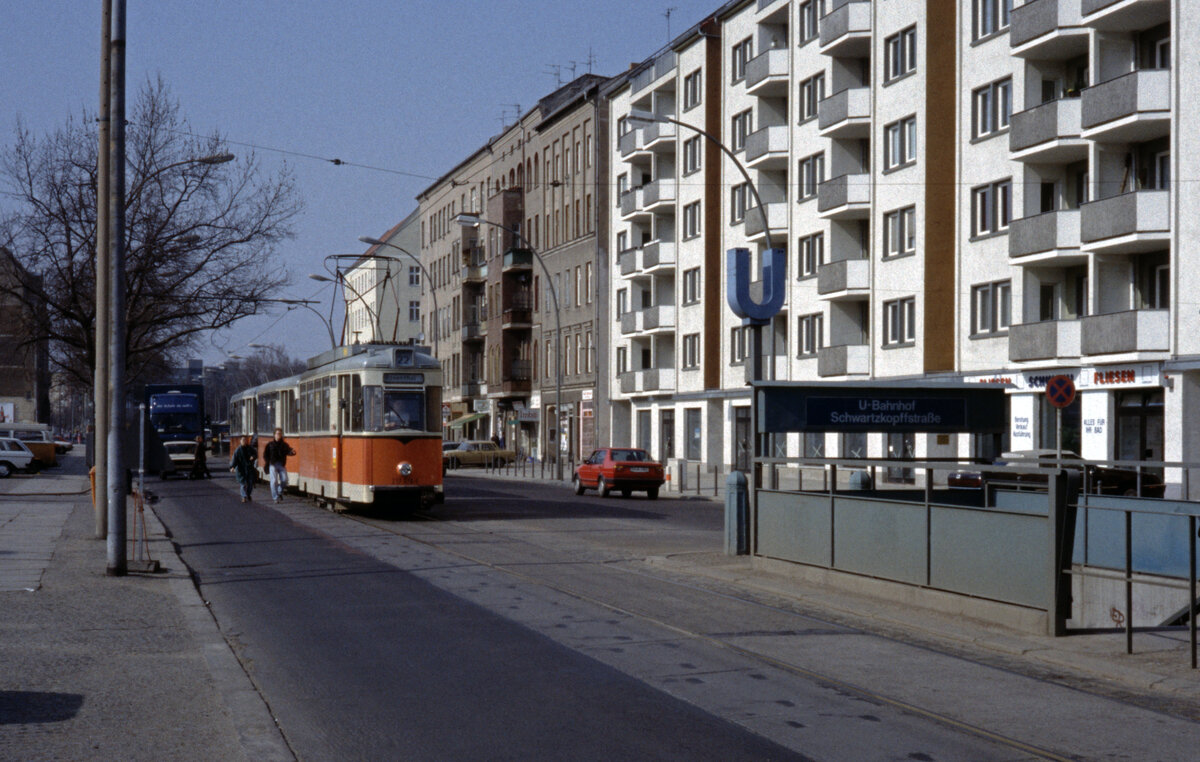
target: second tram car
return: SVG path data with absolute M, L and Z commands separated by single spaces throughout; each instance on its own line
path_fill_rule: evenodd
M 230 400 L 230 439 L 248 434 L 257 438 L 261 475 L 267 478 L 260 454 L 278 426 L 297 454 L 287 462 L 291 487 L 339 509 L 357 506 L 416 507 L 443 502 L 441 443 L 442 372 L 438 361 L 420 346 L 356 345 L 334 349 L 310 360 L 306 372 L 241 391 Z

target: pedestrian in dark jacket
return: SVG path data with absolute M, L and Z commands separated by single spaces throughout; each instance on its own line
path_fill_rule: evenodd
M 195 453 L 192 468 L 188 479 L 212 478 L 207 465 L 206 448 L 203 436 L 196 436 L 196 442 Z
M 257 478 L 257 453 L 250 435 L 244 435 L 242 439 L 242 443 L 235 451 L 232 458 L 230 471 L 234 472 L 241 487 L 242 503 L 250 502 L 252 490 Z
M 287 457 L 296 455 L 295 451 L 284 439 L 282 428 L 276 428 L 274 432 L 274 439 L 264 447 L 263 457 L 264 462 L 268 467 L 272 500 L 277 503 L 281 502 L 284 491 L 288 484 L 288 476 L 286 468 Z

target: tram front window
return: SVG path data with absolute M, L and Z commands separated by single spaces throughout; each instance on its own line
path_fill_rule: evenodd
M 383 403 L 383 431 L 389 431 L 399 429 L 411 429 L 424 430 L 423 413 L 424 409 L 422 392 L 385 392 Z

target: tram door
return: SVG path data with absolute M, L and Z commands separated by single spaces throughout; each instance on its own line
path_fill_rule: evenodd
M 344 498 L 344 481 L 343 476 L 346 459 L 344 436 L 345 432 L 349 427 L 349 417 L 351 413 L 350 396 L 350 376 L 340 374 L 337 378 L 335 447 L 337 452 L 334 477 L 337 483 L 337 495 L 339 499 Z

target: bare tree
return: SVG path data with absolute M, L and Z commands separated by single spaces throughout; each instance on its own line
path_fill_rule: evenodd
M 302 208 L 287 168 L 269 177 L 253 155 L 225 165 L 196 161 L 224 151 L 221 136 L 196 137 L 160 78 L 142 86 L 127 124 L 126 258 L 128 371 L 131 382 L 180 361 L 203 332 L 223 328 L 264 308 L 262 303 L 287 282 L 275 260 L 277 244 L 291 236 L 290 224 Z M 18 124 L 14 144 L 0 155 L 0 245 L 7 245 L 28 273 L 41 280 L 11 291 L 11 295 L 44 302 L 47 320 L 33 327 L 30 341 L 48 340 L 52 366 L 90 386 L 94 364 L 96 193 L 97 138 L 95 119 L 86 114 L 49 135 L 37 137 Z

